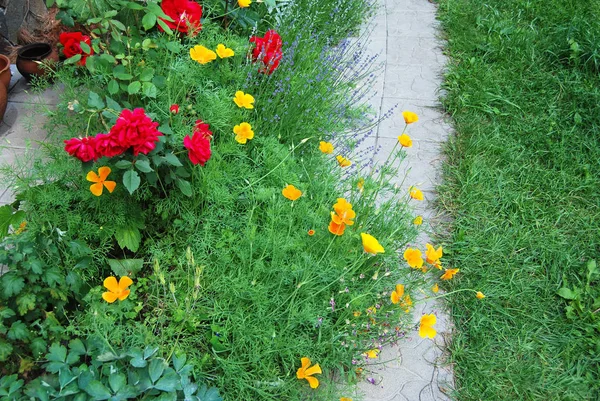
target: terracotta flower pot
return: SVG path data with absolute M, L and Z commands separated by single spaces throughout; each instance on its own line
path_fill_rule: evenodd
M 2 83 L 6 89 L 8 89 L 10 82 L 12 74 L 10 68 L 10 63 L 11 65 L 9 58 L 4 55 L 0 55 L 0 83 Z
M 27 45 L 18 50 L 17 68 L 22 75 L 29 81 L 34 76 L 42 76 L 46 75 L 48 71 L 40 67 L 39 63 L 43 61 L 49 60 L 57 63 L 59 59 L 57 51 L 48 44 L 44 43 L 32 43 L 34 44 Z
M 7 97 L 8 99 L 7 89 L 4 85 L 0 85 L 0 122 L 2 121 L 6 110 L 7 104 Z

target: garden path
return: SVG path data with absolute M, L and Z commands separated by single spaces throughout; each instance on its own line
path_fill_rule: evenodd
M 445 119 L 438 100 L 443 71 L 446 60 L 442 52 L 443 42 L 438 38 L 439 28 L 436 19 L 436 5 L 426 0 L 379 0 L 380 8 L 373 22 L 369 27 L 372 31 L 368 48 L 372 52 L 379 52 L 383 67 L 382 75 L 373 89 L 375 94 L 370 103 L 382 116 L 397 104 L 395 114 L 380 124 L 373 138 L 369 138 L 360 148 L 371 146 L 379 148 L 374 159 L 381 164 L 387 159 L 405 125 L 401 112 L 405 109 L 419 114 L 419 121 L 409 126 L 407 130 L 413 141 L 413 147 L 407 149 L 408 156 L 404 163 L 408 166 L 407 176 L 397 177 L 397 185 L 404 185 L 407 191 L 413 185 L 421 189 L 425 196 L 425 201 L 411 203 L 416 206 L 415 214 L 423 216 L 425 228 L 414 245 L 424 250 L 426 242 L 432 243 L 429 237 L 440 218 L 433 205 L 436 196 L 435 187 L 440 182 L 441 146 L 451 132 L 451 127 Z M 451 332 L 451 323 L 442 303 L 437 300 L 416 304 L 414 315 L 416 320 L 424 313 L 436 313 L 437 319 L 436 328 L 439 334 L 433 339 L 420 339 L 417 329 L 410 331 L 397 347 L 385 347 L 363 383 L 359 386 L 367 401 L 410 401 L 449 400 L 449 395 L 453 387 L 453 374 L 451 366 L 444 364 L 444 346 Z
M 437 218 L 433 205 L 436 183 L 440 181 L 441 145 L 452 130 L 439 109 L 438 92 L 445 61 L 437 35 L 436 6 L 427 0 L 380 0 L 382 5 L 372 25 L 370 51 L 381 54 L 384 64 L 382 76 L 376 83 L 371 104 L 382 115 L 397 104 L 398 108 L 394 116 L 383 121 L 379 126 L 375 136 L 366 140 L 362 146 L 381 147 L 375 156 L 378 162 L 385 161 L 404 125 L 401 110 L 415 111 L 419 116 L 419 121 L 409 127 L 408 131 L 413 140 L 413 147 L 407 150 L 409 170 L 405 182 L 406 187 L 416 185 L 424 192 L 426 200 L 417 204 L 416 214 L 421 214 L 428 229 L 435 225 Z M 448 400 L 447 394 L 452 389 L 453 377 L 451 368 L 442 363 L 444 344 L 451 330 L 448 317 L 439 301 L 417 304 L 415 318 L 424 313 L 435 313 L 438 318 L 436 326 L 438 334 L 434 340 L 420 338 L 415 330 L 410 332 L 398 347 L 386 347 L 379 356 L 379 364 L 373 365 L 367 378 L 374 378 L 375 384 L 364 382 L 359 386 L 367 401 L 402 401 Z M 11 164 L 28 153 L 28 144 L 36 147 L 36 141 L 43 141 L 46 135 L 43 125 L 45 121 L 40 109 L 54 106 L 58 101 L 57 90 L 48 90 L 39 94 L 31 94 L 25 81 L 13 66 L 13 77 L 9 90 L 9 100 L 4 120 L 0 124 L 0 164 Z M 12 202 L 13 195 L 7 184 L 0 182 L 0 205 Z M 426 229 L 414 245 L 423 248 L 429 237 Z M 399 184 L 405 177 L 398 177 Z

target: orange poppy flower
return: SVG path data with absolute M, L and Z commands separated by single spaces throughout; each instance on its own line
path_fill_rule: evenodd
M 376 238 L 371 235 L 365 233 L 361 233 L 361 235 L 363 247 L 366 253 L 374 254 L 375 255 L 378 253 L 384 253 L 384 247 L 378 242 Z
M 426 258 L 426 262 L 430 264 L 435 264 L 440 260 L 443 255 L 443 250 L 441 246 L 436 250 L 434 248 L 431 244 L 427 243 L 426 246 L 426 253 L 425 251 Z
M 437 283 L 432 287 L 432 292 L 437 293 L 438 293 L 439 289 L 439 287 Z
M 347 226 L 343 223 L 340 224 L 336 223 L 332 220 L 329 224 L 328 229 L 332 234 L 339 236 L 343 235 L 346 227 Z
M 478 291 L 477 290 L 476 296 L 478 299 L 482 299 L 486 297 L 485 296 L 482 292 Z
M 410 193 L 409 193 L 411 198 L 416 200 L 420 201 L 424 200 L 424 196 L 422 192 L 418 189 L 414 187 L 411 187 L 410 189 Z
M 110 276 L 105 279 L 103 284 L 109 291 L 103 293 L 102 298 L 109 303 L 113 303 L 118 299 L 121 301 L 125 300 L 129 295 L 131 290 L 127 289 L 133 282 L 128 276 L 124 276 L 120 278 L 118 283 L 116 277 Z
M 97 174 L 93 171 L 88 172 L 86 176 L 86 180 L 95 183 L 90 186 L 90 190 L 94 196 L 102 196 L 103 188 L 106 187 L 109 192 L 112 193 L 116 186 L 116 182 L 112 181 L 106 181 L 106 179 L 111 172 L 111 169 L 108 167 L 100 167 Z
M 351 166 L 352 164 L 352 162 L 348 159 L 342 156 L 343 155 L 339 155 L 335 157 L 338 163 L 342 168 Z
M 308 234 L 309 236 L 313 236 L 315 234 L 315 230 L 311 229 L 309 231 L 308 229 Z
M 319 149 L 322 153 L 329 154 L 333 153 L 334 149 L 333 144 L 329 142 L 321 141 L 320 141 L 319 145 Z
M 461 269 L 446 269 L 444 273 L 440 278 L 440 279 L 445 280 L 449 280 L 453 278 L 460 270 Z
M 308 382 L 311 388 L 315 389 L 319 386 L 319 382 L 317 378 L 311 376 L 317 374 L 321 374 L 322 372 L 319 364 L 315 364 L 314 366 L 310 367 L 311 362 L 308 357 L 304 357 L 300 359 L 302 365 L 297 371 L 297 378 L 301 380 L 302 379 L 306 379 Z
M 423 265 L 422 253 L 419 249 L 407 248 L 404 253 L 403 256 L 411 268 L 421 268 Z
M 294 186 L 292 185 L 287 185 L 282 191 L 283 196 L 288 199 L 294 201 L 298 199 L 302 194 L 302 191 L 301 191 Z
M 404 285 L 402 284 L 397 284 L 395 290 L 391 292 L 390 298 L 392 303 L 394 304 L 398 304 L 403 296 L 404 294 Z
M 335 211 L 335 214 L 332 213 L 332 220 L 337 224 L 341 224 L 352 225 L 355 223 L 351 220 L 355 218 L 356 214 L 352 209 L 352 205 L 343 198 L 338 198 L 336 203 L 333 207 Z
M 406 124 L 411 124 L 418 121 L 418 116 L 416 113 L 408 111 L 403 111 L 402 114 Z
M 412 147 L 412 141 L 409 135 L 408 135 L 404 133 L 399 136 L 398 137 L 398 142 L 399 142 L 401 146 L 409 148 Z

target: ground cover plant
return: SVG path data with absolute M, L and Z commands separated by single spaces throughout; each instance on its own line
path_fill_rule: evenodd
M 440 205 L 450 212 L 453 222 L 448 239 L 450 263 L 461 271 L 455 285 L 480 288 L 491 301 L 483 305 L 459 294 L 450 301 L 456 328 L 451 349 L 455 369 L 458 399 L 581 400 L 599 399 L 598 374 L 598 279 L 596 265 L 600 243 L 600 183 L 598 174 L 600 155 L 598 102 L 600 98 L 598 72 L 598 39 L 600 35 L 600 9 L 597 2 L 526 1 L 520 0 L 490 2 L 442 0 L 439 8 L 452 60 L 445 81 L 445 106 L 455 120 L 457 135 L 448 145 L 445 184 Z
M 365 45 L 345 39 L 371 11 L 371 4 L 362 1 L 280 3 L 164 1 L 160 3 L 63 1 L 57 15 L 68 28 L 60 36 L 63 65 L 50 67 L 52 79 L 65 85 L 61 103 L 50 112 L 49 137 L 36 158 L 2 170 L 16 192 L 16 202 L 1 208 L 3 244 L 0 263 L 9 269 L 1 278 L 0 357 L 3 363 L 0 394 L 11 399 L 114 399 L 143 398 L 207 400 L 336 399 L 350 395 L 346 384 L 370 377 L 366 361 L 376 359 L 382 346 L 399 341 L 407 330 L 418 329 L 422 337 L 435 337 L 435 315 L 411 317 L 412 297 L 423 281 L 423 271 L 441 271 L 442 248 L 406 248 L 422 221 L 411 214 L 408 204 L 424 199 L 417 187 L 407 193 L 390 182 L 411 143 L 409 131 L 401 134 L 389 160 L 380 166 L 353 150 L 370 134 L 376 122 L 363 102 L 373 76 L 374 58 L 366 53 Z M 407 128 L 419 119 L 414 113 L 403 112 Z M 450 279 L 457 272 L 449 268 L 440 279 Z

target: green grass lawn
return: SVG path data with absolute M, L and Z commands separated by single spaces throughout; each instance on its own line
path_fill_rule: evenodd
M 440 204 L 454 218 L 447 237 L 449 263 L 462 271 L 453 286 L 482 290 L 488 297 L 481 302 L 468 293 L 460 293 L 450 299 L 456 330 L 451 348 L 452 360 L 455 364 L 457 400 L 599 400 L 600 323 L 591 309 L 567 318 L 567 301 L 557 295 L 559 289 L 585 279 L 586 263 L 600 256 L 600 2 L 508 0 L 483 2 L 479 0 L 441 0 L 439 13 L 448 42 L 450 64 L 445 83 L 446 95 L 443 103 L 455 121 L 456 136 L 448 143 L 444 185 L 441 189 Z M 599 293 L 592 281 L 589 291 Z

